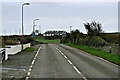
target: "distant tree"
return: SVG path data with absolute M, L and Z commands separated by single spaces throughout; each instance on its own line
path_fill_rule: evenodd
M 97 36 L 103 32 L 102 27 L 102 25 L 98 22 L 93 21 L 90 23 L 86 22 L 85 24 L 84 22 L 85 29 L 87 30 L 87 34 L 91 36 L 96 35 L 97 35 Z
M 76 38 L 80 38 L 77 36 L 81 33 L 80 32 L 77 28 L 76 30 L 72 30 L 70 35 L 71 43 L 75 43 L 74 44 L 77 42 L 75 41 L 79 39 Z

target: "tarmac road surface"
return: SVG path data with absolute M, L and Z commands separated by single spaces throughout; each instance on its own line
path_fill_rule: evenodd
M 106 62 L 105 61 L 98 58 L 96 56 L 90 55 L 82 51 L 75 48 L 70 47 L 62 44 L 42 44 L 40 49 L 38 53 L 38 54 L 33 62 L 34 63 L 31 69 L 29 70 L 28 75 L 26 78 L 71 78 L 76 79 L 74 78 L 81 80 L 90 80 L 95 79 L 93 80 L 99 79 L 104 80 L 102 79 L 109 80 L 119 80 L 118 77 L 118 66 L 116 66 L 110 63 Z

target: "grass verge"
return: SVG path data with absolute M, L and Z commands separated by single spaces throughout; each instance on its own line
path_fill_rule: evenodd
M 58 39 L 53 40 L 41 39 L 38 38 L 34 40 L 44 43 L 49 43 L 50 44 L 51 43 L 55 44 L 60 43 L 60 40 Z
M 120 66 L 120 55 L 114 54 L 113 54 L 99 50 L 86 46 L 80 45 L 78 45 L 67 43 L 64 44 L 72 47 L 77 48 L 91 54 L 102 58 L 107 60 Z
M 24 49 L 25 52 L 30 52 L 35 50 L 35 49 L 31 47 L 29 48 Z

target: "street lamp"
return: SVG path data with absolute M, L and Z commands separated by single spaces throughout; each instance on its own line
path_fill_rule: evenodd
M 34 19 L 33 22 L 33 32 L 35 32 L 35 25 L 36 27 L 35 22 L 36 20 L 40 20 L 38 19 Z
M 33 30 L 32 37 L 35 37 L 35 26 L 38 26 L 36 25 L 35 25 L 35 21 L 40 19 L 34 19 L 33 22 Z
M 22 51 L 23 49 L 23 44 L 24 32 L 23 19 L 23 9 L 24 5 L 31 5 L 29 3 L 25 3 L 23 4 L 22 5 Z

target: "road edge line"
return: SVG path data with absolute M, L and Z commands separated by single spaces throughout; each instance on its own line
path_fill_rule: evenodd
M 25 78 L 25 80 L 28 80 L 32 70 L 32 68 L 35 62 L 36 58 L 38 55 L 41 49 L 41 46 L 40 46 L 37 51 L 34 57 L 30 66 L 28 70 L 27 75 Z

